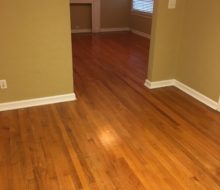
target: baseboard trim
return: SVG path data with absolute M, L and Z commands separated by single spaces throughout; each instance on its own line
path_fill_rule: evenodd
M 199 92 L 188 86 L 177 80 L 173 79 L 169 80 L 165 80 L 163 81 L 152 82 L 148 80 L 145 81 L 145 86 L 150 89 L 162 88 L 163 87 L 174 86 L 182 91 L 196 99 L 209 107 L 220 112 L 220 100 L 219 98 L 219 102 L 215 102 L 215 101 L 211 99 Z
M 17 101 L 4 103 L 0 103 L 0 111 L 4 111 L 20 109 L 25 108 L 37 106 L 52 104 L 66 102 L 72 101 L 76 100 L 76 96 L 75 93 L 69 93 L 71 94 L 66 94 L 62 95 L 54 96 L 40 98 L 32 99 Z
M 126 27 L 122 27 L 124 28 L 101 28 L 99 32 L 119 32 L 126 31 L 130 31 L 130 28 Z M 92 30 L 90 29 L 72 29 L 72 31 L 70 32 L 75 33 L 92 33 Z
M 72 29 L 72 31 L 70 32 L 75 33 L 91 33 L 92 31 L 92 29 Z
M 121 28 L 101 28 L 100 32 L 115 32 L 126 31 L 130 31 L 130 28 L 128 27 L 125 27 Z
M 146 38 L 151 39 L 151 35 L 137 30 L 133 29 L 131 29 L 131 32 L 135 34 Z
M 220 113 L 220 96 L 219 98 L 217 111 L 219 111 Z
M 217 110 L 218 107 L 218 103 L 211 99 L 199 92 L 184 84 L 178 81 L 175 81 L 175 85 L 176 87 L 184 92 L 189 95 L 201 102 L 210 107 L 213 109 Z
M 175 81 L 176 80 L 172 79 L 170 80 L 166 80 L 154 82 L 152 82 L 148 80 L 145 81 L 145 86 L 150 89 L 152 89 L 164 87 L 173 86 Z
M 130 29 L 129 27 L 123 27 L 121 28 L 101 28 L 99 32 L 103 32 L 101 33 L 108 32 L 119 32 L 126 31 L 130 31 L 135 34 L 149 39 L 151 38 L 150 34 L 149 34 L 142 32 L 139 31 L 134 29 Z M 92 33 L 92 29 L 72 29 L 72 31 L 71 31 L 73 34 L 78 33 Z

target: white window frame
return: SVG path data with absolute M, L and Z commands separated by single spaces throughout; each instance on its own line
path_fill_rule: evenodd
M 133 0 L 131 0 L 131 14 L 134 15 L 144 17 L 152 17 L 153 11 L 152 13 L 148 12 L 144 12 L 137 10 L 133 9 Z

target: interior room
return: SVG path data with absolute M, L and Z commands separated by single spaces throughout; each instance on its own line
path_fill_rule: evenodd
M 220 189 L 220 72 L 220 23 L 220 1 L 215 0 L 75 0 L 13 1 L 1 0 L 0 5 L 0 132 L 0 187 L 4 190 L 113 190 L 216 190 Z

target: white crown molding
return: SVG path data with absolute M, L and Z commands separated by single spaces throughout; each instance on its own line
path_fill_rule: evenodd
M 135 34 L 146 38 L 151 39 L 151 35 L 137 30 L 133 29 L 131 29 L 131 32 Z
M 201 93 L 186 85 L 181 82 L 174 79 L 170 79 L 172 80 L 168 80 L 152 82 L 148 80 L 145 81 L 145 86 L 150 89 L 160 88 L 163 87 L 174 86 L 182 91 L 196 99 L 211 108 L 220 112 L 220 100 L 219 98 L 219 102 L 215 102 L 215 101 L 209 98 Z
M 130 28 L 128 27 L 124 27 L 120 28 L 101 28 L 100 32 L 115 32 L 126 31 L 130 31 Z
M 45 105 L 57 103 L 67 102 L 76 100 L 76 96 L 75 93 L 71 93 L 69 94 L 60 95 L 56 96 L 53 96 L 41 98 L 32 99 L 17 101 L 4 103 L 0 103 L 0 111 L 5 111 L 18 109 L 31 107 Z
M 70 32 L 75 33 L 91 33 L 92 31 L 92 29 L 72 29 L 72 31 Z

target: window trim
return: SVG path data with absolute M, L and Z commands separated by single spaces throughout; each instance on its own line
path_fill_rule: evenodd
M 148 18 L 152 18 L 153 13 L 148 12 L 144 12 L 133 9 L 133 0 L 131 0 L 131 15 L 143 17 Z
M 153 13 L 146 13 L 139 11 L 138 11 L 131 9 L 131 15 L 142 17 L 147 18 L 152 18 Z

